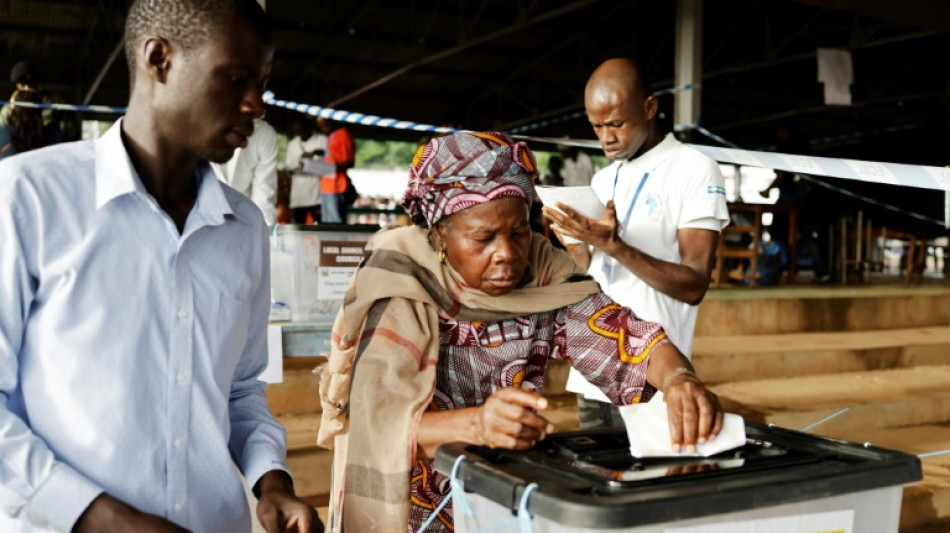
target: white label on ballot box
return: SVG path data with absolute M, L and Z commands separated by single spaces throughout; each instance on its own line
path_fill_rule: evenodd
M 790 516 L 726 522 L 716 524 L 692 526 L 669 528 L 664 529 L 664 533 L 853 533 L 854 511 L 850 510 L 838 511 L 797 515 Z

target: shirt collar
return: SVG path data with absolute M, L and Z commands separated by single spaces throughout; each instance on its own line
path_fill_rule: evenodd
M 623 162 L 625 165 L 629 163 L 631 167 L 647 172 L 651 172 L 661 164 L 672 156 L 675 151 L 681 144 L 672 133 L 668 133 L 659 144 L 653 147 L 645 153 L 631 160 Z
M 121 137 L 121 129 L 122 119 L 120 119 L 97 141 L 95 161 L 96 207 L 100 209 L 114 199 L 127 194 L 138 193 L 150 197 L 135 170 Z M 221 224 L 225 215 L 236 215 L 237 211 L 225 193 L 221 183 L 216 177 L 209 163 L 202 161 L 196 170 L 198 189 L 195 205 L 191 216 L 197 215 L 201 221 L 210 224 Z

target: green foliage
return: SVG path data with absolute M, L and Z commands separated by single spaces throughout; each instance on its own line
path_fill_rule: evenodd
M 356 166 L 363 168 L 408 168 L 418 147 L 416 143 L 401 141 L 384 141 L 369 139 L 356 139 Z

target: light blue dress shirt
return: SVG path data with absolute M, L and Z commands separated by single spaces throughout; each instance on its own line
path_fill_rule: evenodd
M 244 532 L 250 529 L 250 514 L 235 463 L 252 486 L 269 470 L 286 470 L 286 432 L 269 411 L 259 375 L 266 363 L 266 326 L 269 308 L 269 267 L 266 231 L 259 208 L 240 194 L 219 182 L 207 164 L 197 170 L 198 196 L 182 233 L 141 184 L 122 142 L 119 121 L 98 142 L 84 141 L 32 151 L 0 161 L 0 532 L 67 531 L 102 490 L 143 511 L 159 515 L 197 532 Z

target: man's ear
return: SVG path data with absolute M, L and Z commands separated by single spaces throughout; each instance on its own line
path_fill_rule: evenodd
M 168 72 L 171 62 L 172 49 L 169 43 L 165 39 L 158 37 L 151 37 L 145 41 L 142 50 L 145 62 L 145 68 L 150 78 L 160 83 L 164 83 L 167 80 Z
M 644 109 L 645 115 L 648 120 L 652 120 L 655 116 L 658 110 L 658 102 L 655 96 L 651 94 L 645 99 L 644 104 Z

